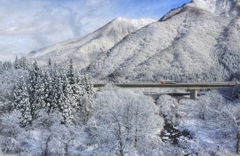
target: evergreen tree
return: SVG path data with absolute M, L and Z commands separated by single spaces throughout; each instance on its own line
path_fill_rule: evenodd
M 84 77 L 84 81 L 83 82 L 85 91 L 88 96 L 89 99 L 92 99 L 93 93 L 93 85 L 92 81 L 91 81 L 89 76 L 85 74 Z
M 52 85 L 52 78 L 50 76 L 49 72 L 45 72 L 43 79 L 43 82 L 42 82 L 44 86 L 44 96 L 43 98 L 45 106 L 44 105 L 45 110 L 49 113 L 50 111 L 51 101 Z
M 52 89 L 51 94 L 50 98 L 51 96 L 51 102 L 49 110 L 49 112 L 53 112 L 55 110 L 59 110 L 59 106 L 60 104 L 63 100 L 63 82 L 58 71 L 56 69 L 53 74 L 54 77 L 53 78 Z
M 79 100 L 80 98 L 79 103 L 80 103 L 76 109 L 77 111 L 75 115 L 75 118 L 79 120 L 83 123 L 86 123 L 90 117 L 91 114 L 93 109 L 92 101 L 93 93 L 93 86 L 88 76 L 86 75 L 85 75 L 81 77 L 79 75 L 76 79 L 77 83 L 77 85 L 79 93 L 77 97 Z
M 37 82 L 40 80 L 38 80 L 40 76 L 39 77 L 40 68 L 38 66 L 36 61 L 35 61 L 32 68 L 29 73 L 28 92 L 29 90 L 29 99 L 31 107 L 31 109 L 32 117 L 35 118 L 36 116 L 36 110 L 38 109 L 38 105 L 36 103 L 36 98 L 38 98 L 34 96 L 36 96 L 36 91 L 38 86 L 36 85 L 40 83 L 41 82 Z
M 3 65 L 2 61 L 0 61 L 0 74 L 2 74 L 4 72 Z
M 75 84 L 74 71 L 73 66 L 73 62 L 71 58 L 69 68 L 67 75 L 68 80 L 70 85 L 71 85 Z
M 64 92 L 63 96 L 64 100 L 60 103 L 60 110 L 63 116 L 64 120 L 63 122 L 65 123 L 69 121 L 74 117 L 72 115 L 73 111 L 73 107 L 76 107 L 76 103 L 75 98 L 73 95 L 72 87 L 69 82 L 67 77 L 64 77 L 63 80 L 64 80 L 63 87 L 63 94 Z
M 76 76 L 76 83 L 72 86 L 73 92 L 73 96 L 75 96 L 75 98 L 78 104 L 80 104 L 80 102 L 82 98 L 86 92 L 86 91 L 84 88 L 83 78 L 85 77 L 78 75 L 80 74 L 75 74 Z
M 14 62 L 14 69 L 20 69 L 20 66 L 19 61 L 17 55 Z
M 66 78 L 63 74 L 63 79 L 64 83 L 63 84 L 63 88 L 64 96 L 68 98 L 70 102 L 71 104 L 72 102 L 74 97 L 71 96 L 73 96 L 73 92 L 72 87 L 69 82 L 68 79 L 69 78 Z
M 21 69 L 23 69 L 27 70 L 28 68 L 28 62 L 26 58 L 25 57 L 21 57 L 23 58 L 19 59 L 19 65 Z
M 76 76 L 75 80 L 76 80 L 74 85 L 72 85 L 72 88 L 75 105 L 73 109 L 73 113 L 74 117 L 73 122 L 76 124 L 81 124 L 79 125 L 86 123 L 87 119 L 85 116 L 84 112 L 87 112 L 85 111 L 84 111 L 86 107 L 85 106 L 86 102 L 87 102 L 86 98 L 83 97 L 86 92 L 84 88 L 84 76 L 78 74 L 80 73 L 76 72 L 74 73 L 76 73 L 75 76 Z
M 12 67 L 12 66 L 11 62 L 9 62 L 5 61 L 3 64 L 3 71 L 7 71 L 13 68 Z
M 36 84 L 34 93 L 34 97 L 32 105 L 33 105 L 38 109 L 45 108 L 45 83 L 43 82 L 44 80 L 44 75 L 42 70 L 39 70 L 38 75 L 36 80 Z
M 22 76 L 18 79 L 14 92 L 14 100 L 13 107 L 15 110 L 19 110 L 21 113 L 21 125 L 24 126 L 28 124 L 32 121 L 31 107 L 29 101 L 28 91 L 24 80 Z
M 49 57 L 48 63 L 48 67 L 51 67 L 52 66 L 52 62 L 50 58 Z

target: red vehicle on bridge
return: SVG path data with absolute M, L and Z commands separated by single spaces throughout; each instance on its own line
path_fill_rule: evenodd
M 161 84 L 176 84 L 176 82 L 172 80 L 163 80 L 162 79 Z

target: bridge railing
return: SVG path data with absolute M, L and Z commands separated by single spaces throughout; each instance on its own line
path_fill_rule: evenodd
M 235 86 L 235 82 L 215 82 L 213 83 L 183 83 L 169 84 L 151 83 L 113 83 L 112 85 L 118 86 L 122 88 L 173 88 L 190 89 L 196 89 L 194 90 L 207 89 L 224 88 L 230 88 Z M 99 88 L 105 86 L 105 84 L 103 83 L 97 83 L 93 85 L 95 88 Z

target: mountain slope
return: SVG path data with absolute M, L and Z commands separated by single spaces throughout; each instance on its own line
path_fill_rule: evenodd
M 232 73 L 239 71 L 240 51 L 240 44 L 239 46 L 240 36 L 239 3 L 237 0 L 195 0 L 190 3 L 171 11 L 160 20 L 145 27 L 126 37 L 112 48 L 105 56 L 91 64 L 86 70 L 94 77 L 98 79 L 103 79 L 107 80 L 109 78 L 120 81 L 132 80 L 140 80 L 157 81 L 164 78 L 164 75 L 200 75 L 212 77 L 219 80 L 229 78 Z
M 47 63 L 50 57 L 55 63 L 63 65 L 68 62 L 71 58 L 79 68 L 83 68 L 90 64 L 92 61 L 97 59 L 113 46 L 127 35 L 141 28 L 150 23 L 154 22 L 154 20 L 148 19 L 136 19 L 131 20 L 122 18 L 116 18 L 116 19 L 107 24 L 98 30 L 80 39 L 74 39 L 55 44 L 55 45 L 29 53 L 26 57 L 30 60 L 37 60 L 39 64 L 43 65 Z

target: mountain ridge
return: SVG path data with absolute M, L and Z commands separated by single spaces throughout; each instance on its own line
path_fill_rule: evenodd
M 196 81 L 203 81 L 205 76 L 211 81 L 230 79 L 232 75 L 240 70 L 238 63 L 240 60 L 240 46 L 237 44 L 240 40 L 239 0 L 194 0 L 189 3 L 185 4 L 181 7 L 171 10 L 157 22 L 150 21 L 145 23 L 141 20 L 137 22 L 133 20 L 131 25 L 125 24 L 130 22 L 119 17 L 93 33 L 96 38 L 89 37 L 88 43 L 80 46 L 74 49 L 74 44 L 70 44 L 73 50 L 65 50 L 63 55 L 68 58 L 77 58 L 77 65 L 83 68 L 85 72 L 93 76 L 96 80 L 109 81 L 157 81 L 164 79 L 168 76 L 183 77 L 189 75 Z M 102 33 L 101 29 L 105 29 L 107 33 L 101 36 L 96 35 L 96 32 Z M 114 28 L 105 26 L 112 23 Z M 120 38 L 110 38 L 119 35 L 120 33 Z M 83 50 L 92 52 L 84 54 Z M 78 45 L 79 41 L 73 41 Z M 67 57 L 68 53 L 72 57 Z M 204 6 L 209 3 L 209 6 Z M 114 24 L 120 22 L 121 24 Z M 135 30 L 133 24 L 136 28 Z
M 234 18 L 235 20 L 235 25 L 238 26 L 238 15 L 226 16 L 222 14 L 216 14 L 206 10 L 191 2 L 180 8 L 171 11 L 156 23 L 153 23 L 148 25 L 142 29 L 138 30 L 133 34 L 129 35 L 116 46 L 111 49 L 108 56 L 103 57 L 92 64 L 86 70 L 99 80 L 108 80 L 113 78 L 114 81 L 130 81 L 139 80 L 158 81 L 162 79 L 164 74 L 170 75 L 174 73 L 177 75 L 196 74 L 209 75 L 215 79 L 224 80 L 239 69 L 239 65 L 230 65 L 235 64 L 239 61 L 231 56 L 230 58 L 228 51 L 224 52 L 224 59 L 218 55 L 222 48 L 216 48 L 224 45 L 219 42 L 219 38 L 224 38 L 228 35 L 233 37 L 232 42 L 240 41 L 240 39 L 231 32 L 224 33 L 229 27 L 229 25 Z M 235 50 L 235 55 L 239 55 L 238 51 Z M 122 51 L 128 51 L 121 56 Z M 230 59 L 232 61 L 223 61 L 226 59 Z M 228 43 L 227 47 L 232 44 Z M 138 44 L 140 46 L 133 46 Z M 141 77 L 145 77 L 142 80 Z M 157 36 L 153 34 L 158 34 Z
M 239 16 L 240 10 L 240 1 L 238 0 L 193 0 L 192 3 L 188 3 L 191 5 L 195 5 L 202 9 L 207 10 L 215 14 L 226 17 L 233 16 Z
M 121 18 L 119 17 L 108 23 L 104 26 L 93 32 L 79 39 L 73 39 L 61 42 L 51 46 L 30 53 L 25 57 L 32 61 L 36 59 L 40 65 L 46 64 L 49 58 L 58 64 L 67 64 L 71 58 L 76 62 L 81 62 L 77 65 L 80 69 L 86 67 L 93 60 L 98 58 L 102 53 L 106 53 L 112 46 L 118 42 L 127 35 L 144 26 L 150 23 L 155 22 L 155 20 L 145 18 L 139 19 L 130 19 L 132 20 Z

